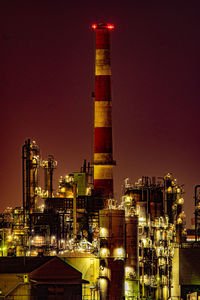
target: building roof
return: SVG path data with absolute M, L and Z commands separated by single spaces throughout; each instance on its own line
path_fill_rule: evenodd
M 42 265 L 48 261 L 52 259 L 52 257 L 48 256 L 44 257 L 1 257 L 0 260 L 0 274 L 5 273 L 29 273 L 31 272 Z
M 0 258 L 0 274 L 7 274 L 5 273 L 14 274 L 29 274 L 29 278 L 36 281 L 40 284 L 50 284 L 54 283 L 61 284 L 78 284 L 87 283 L 89 282 L 82 279 L 82 273 L 77 270 L 65 262 L 61 259 L 56 256 L 54 257 L 22 257 Z

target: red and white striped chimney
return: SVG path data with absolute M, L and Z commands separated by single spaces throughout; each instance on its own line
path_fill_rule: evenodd
M 113 198 L 113 169 L 114 163 L 113 159 L 112 134 L 112 112 L 111 89 L 111 71 L 110 48 L 110 33 L 114 26 L 106 23 L 99 23 L 92 26 L 96 33 L 96 46 L 95 69 L 95 97 L 94 120 L 94 192 L 101 195 L 105 198 Z

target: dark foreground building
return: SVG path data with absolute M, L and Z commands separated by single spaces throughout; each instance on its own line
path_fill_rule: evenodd
M 33 300 L 56 299 L 71 299 L 82 300 L 82 284 L 89 282 L 82 279 L 82 274 L 77 270 L 59 258 L 57 257 L 14 257 L 12 258 L 0 258 L 0 283 L 1 297 L 4 299 L 18 299 L 22 300 L 29 299 Z

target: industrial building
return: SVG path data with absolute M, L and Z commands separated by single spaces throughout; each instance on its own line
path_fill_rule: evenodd
M 53 156 L 49 156 L 46 160 L 41 160 L 39 146 L 28 138 L 22 148 L 22 165 L 23 203 L 22 207 L 8 208 L 0 216 L 0 232 L 1 240 L 0 253 L 2 257 L 0 261 L 1 295 L 6 299 L 11 296 L 16 299 L 40 299 L 37 293 L 39 287 L 43 293 L 43 299 L 88 299 L 98 300 L 141 299 L 190 299 L 200 288 L 200 272 L 194 263 L 199 261 L 200 250 L 198 240 L 200 226 L 198 188 L 195 191 L 196 239 L 194 243 L 187 241 L 187 235 L 184 210 L 183 185 L 178 183 L 175 177 L 169 173 L 157 178 L 144 176 L 132 184 L 127 177 L 124 182 L 122 199 L 119 204 L 113 197 L 113 169 L 116 163 L 113 158 L 112 133 L 111 57 L 110 48 L 110 34 L 114 28 L 113 24 L 99 23 L 92 26 L 96 35 L 94 114 L 94 155 L 91 163 L 84 160 L 79 172 L 74 172 L 60 178 L 57 190 L 53 188 L 53 177 L 57 164 Z M 18 280 L 8 287 L 5 283 L 8 278 L 16 278 L 17 274 L 21 274 L 20 285 Z M 44 176 L 44 187 L 40 187 L 39 174 L 43 170 Z M 51 277 L 48 273 L 52 270 Z M 20 289 L 24 293 L 23 298 Z

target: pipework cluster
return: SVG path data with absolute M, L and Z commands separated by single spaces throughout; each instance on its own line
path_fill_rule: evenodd
M 155 177 L 151 178 L 144 176 L 137 181 L 134 185 L 130 184 L 128 179 L 125 180 L 124 191 L 124 195 L 122 198 L 122 203 L 124 207 L 126 216 L 138 218 L 138 226 L 136 230 L 138 233 L 138 258 L 136 253 L 135 258 L 138 262 L 138 270 L 133 264 L 128 266 L 130 269 L 134 270 L 132 279 L 135 281 L 135 288 L 130 288 L 130 284 L 127 280 L 125 293 L 126 297 L 135 297 L 139 295 L 143 297 L 153 297 L 153 299 L 167 299 L 171 296 L 172 278 L 172 261 L 174 253 L 174 245 L 179 244 L 185 240 L 186 229 L 185 228 L 185 216 L 183 210 L 183 186 L 178 185 L 172 174 L 168 174 L 163 177 L 159 177 L 157 181 Z

